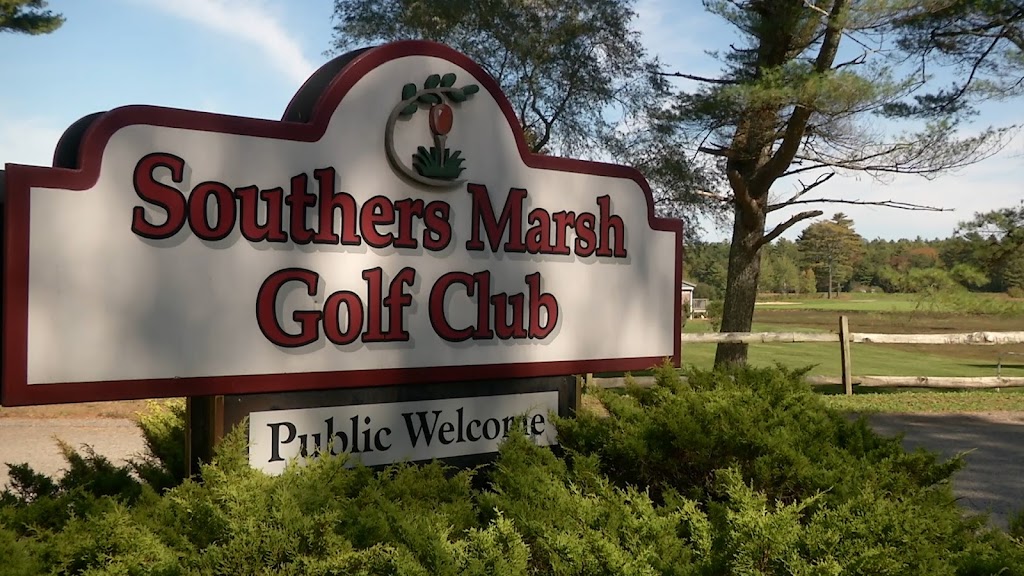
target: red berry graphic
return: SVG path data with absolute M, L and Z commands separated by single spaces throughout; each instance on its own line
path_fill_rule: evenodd
M 446 135 L 451 130 L 453 122 L 453 112 L 449 105 L 443 103 L 432 106 L 429 112 L 429 125 L 433 134 L 438 135 Z

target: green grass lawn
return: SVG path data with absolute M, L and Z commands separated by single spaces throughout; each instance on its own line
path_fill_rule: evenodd
M 891 346 L 864 344 L 852 344 L 851 349 L 853 375 L 900 376 L 960 376 L 967 377 L 996 376 L 997 352 L 993 349 L 991 362 L 980 362 L 976 359 L 898 350 Z M 808 374 L 823 376 L 841 376 L 841 370 L 838 343 L 795 343 L 791 344 L 752 344 L 749 348 L 748 362 L 753 366 L 770 367 L 777 363 L 794 368 L 815 365 Z M 684 344 L 682 350 L 682 364 L 705 369 L 712 369 L 716 344 Z M 1020 357 L 1010 360 L 1005 358 L 1001 375 L 1024 377 L 1024 366 Z
M 807 297 L 794 299 L 763 296 L 756 306 L 752 332 L 825 332 L 837 330 L 839 314 L 849 315 L 851 330 L 858 332 L 903 333 L 931 333 L 1024 330 L 1024 315 L 998 306 L 1020 305 L 995 295 L 971 295 L 962 301 L 952 299 L 926 303 L 917 295 L 891 294 L 844 294 L 838 299 Z M 1002 352 L 1002 376 L 1024 377 L 1024 345 L 985 346 L 947 345 L 897 345 L 852 344 L 851 348 L 853 376 L 997 376 L 996 366 Z M 984 390 L 980 391 L 858 388 L 853 396 L 845 396 L 839 386 L 816 386 L 830 406 L 848 412 L 931 412 L 1024 411 L 1024 389 Z M 811 366 L 810 375 L 837 377 L 841 375 L 839 343 L 797 343 L 793 344 L 750 344 L 748 362 L 755 366 L 769 367 L 778 363 L 791 368 Z M 683 344 L 682 364 L 704 369 L 713 367 L 716 344 Z M 683 329 L 687 334 L 714 330 L 708 321 L 689 320 Z M 982 314 L 958 308 L 963 305 L 986 311 L 990 303 L 1002 312 Z
M 1006 352 L 1006 347 L 956 346 L 902 346 L 867 344 L 851 344 L 852 369 L 855 376 L 956 376 L 969 377 L 996 376 L 1000 351 Z M 839 343 L 779 343 L 775 344 L 750 344 L 748 360 L 754 366 L 770 367 L 777 363 L 793 368 L 814 365 L 809 374 L 819 376 L 841 376 Z M 682 350 L 682 364 L 704 369 L 712 369 L 716 344 L 684 344 Z M 797 326 L 754 322 L 752 332 L 815 332 L 828 331 L 821 327 Z M 1004 355 L 1001 375 L 1006 376 L 1024 377 L 1024 355 Z M 687 333 L 711 332 L 712 328 L 709 322 L 689 320 L 683 330 Z

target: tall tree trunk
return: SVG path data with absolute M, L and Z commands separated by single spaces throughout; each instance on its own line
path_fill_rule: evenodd
M 740 207 L 736 205 L 732 240 L 729 256 L 728 277 L 722 317 L 721 332 L 750 332 L 757 293 L 761 262 L 759 244 L 765 233 L 765 220 L 763 212 L 758 210 L 756 214 L 744 214 Z M 748 344 L 719 344 L 716 350 L 715 367 L 722 367 L 732 364 L 743 364 L 747 361 Z
M 828 292 L 827 299 L 832 299 L 833 281 L 833 270 L 832 265 L 833 264 L 829 263 L 828 270 Z

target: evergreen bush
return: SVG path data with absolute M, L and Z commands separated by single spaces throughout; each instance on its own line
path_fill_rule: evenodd
M 883 437 L 823 406 L 795 371 L 750 369 L 688 373 L 686 383 L 665 367 L 653 388 L 596 392 L 609 414 L 557 420 L 564 455 L 533 445 L 523 434 L 509 437 L 494 465 L 459 471 L 437 463 L 394 465 L 381 470 L 345 466 L 344 457 L 321 458 L 271 477 L 249 467 L 242 428 L 229 434 L 198 479 L 182 479 L 176 434 L 185 415 L 172 404 L 140 419 L 150 452 L 144 469 L 136 462 L 120 468 L 87 450 L 82 455 L 64 446 L 69 471 L 54 480 L 23 466 L 12 467 L 13 486 L 0 497 L 0 574 L 118 574 L 669 575 L 768 574 L 939 575 L 1024 574 L 1024 553 L 1017 519 L 1010 533 L 985 528 L 982 520 L 962 517 L 947 483 L 961 461 L 939 462 L 932 453 L 903 451 L 897 439 Z

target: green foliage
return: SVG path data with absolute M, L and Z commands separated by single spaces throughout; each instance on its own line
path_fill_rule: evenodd
M 800 280 L 798 287 L 798 292 L 802 294 L 813 294 L 817 292 L 817 279 L 813 269 L 806 269 L 801 273 Z
M 961 314 L 1004 316 L 1016 316 L 1024 314 L 1024 302 L 998 298 L 987 295 L 972 293 L 962 290 L 952 290 L 948 291 L 927 291 L 919 294 L 916 304 L 918 310 L 929 312 L 953 312 Z
M 852 278 L 855 264 L 863 255 L 863 239 L 853 229 L 853 222 L 840 213 L 836 213 L 832 220 L 813 223 L 805 228 L 796 242 L 804 265 L 815 271 L 817 280 L 826 280 L 825 284 L 818 286 L 831 295 L 834 289 L 838 293 L 838 288 L 845 284 Z
M 719 295 L 719 291 L 709 284 L 702 282 L 698 282 L 694 289 L 694 298 L 711 299 L 716 299 Z
M 974 289 L 978 289 L 983 287 L 991 281 L 986 274 L 979 269 L 967 263 L 957 263 L 949 271 L 950 276 L 958 283 L 966 287 Z
M 877 239 L 864 242 L 859 256 L 849 268 L 840 271 L 839 277 L 851 290 L 857 285 L 890 293 L 919 293 L 937 290 L 956 292 L 962 289 L 987 292 L 1008 292 L 1011 288 L 1024 285 L 1024 242 L 1018 242 L 1013 234 L 1015 221 L 1006 213 L 997 217 L 989 215 L 968 226 L 965 222 L 955 236 L 934 240 L 912 239 L 887 240 Z M 812 293 L 817 292 L 817 281 L 821 279 L 823 292 L 827 283 L 827 268 L 817 274 L 807 269 L 799 270 L 795 289 L 791 288 L 791 264 L 803 260 L 795 242 L 781 239 L 763 248 L 759 291 L 779 294 L 787 292 Z M 687 275 L 693 281 L 704 283 L 708 277 L 721 284 L 719 295 L 724 288 L 729 246 L 724 242 L 704 244 L 687 252 Z M 1001 225 L 982 228 L 991 218 Z M 978 229 L 986 231 L 987 235 L 979 234 Z
M 907 111 L 916 96 L 927 90 L 923 72 L 910 67 L 891 37 L 902 19 L 919 8 L 922 2 L 851 2 L 835 0 L 811 3 L 794 1 L 741 2 L 722 0 L 705 0 L 704 7 L 729 25 L 731 31 L 707 51 L 720 61 L 719 73 L 700 79 L 679 96 L 675 109 L 678 131 L 686 133 L 697 150 L 724 170 L 731 193 L 722 195 L 734 212 L 726 310 L 751 311 L 756 300 L 759 276 L 758 257 L 764 246 L 797 222 L 822 215 L 820 210 L 801 211 L 767 229 L 765 214 L 799 205 L 831 201 L 864 203 L 853 198 L 838 198 L 817 189 L 838 174 L 906 173 L 936 176 L 953 169 L 975 163 L 998 151 L 1009 130 L 989 128 L 965 138 L 958 128 L 960 120 L 957 107 Z M 837 276 L 843 283 L 853 277 L 852 263 L 821 255 L 817 247 L 809 261 L 830 292 Z M 716 365 L 746 362 L 747 345 L 724 342 L 717 347 Z M 730 331 L 747 332 L 752 321 L 749 313 L 727 317 L 723 323 Z M 777 185 L 783 177 L 796 175 L 796 192 L 780 197 Z M 878 114 L 910 121 L 910 126 L 878 128 Z M 866 203 L 911 209 L 915 207 L 899 200 Z
M 913 268 L 906 275 L 904 287 L 904 291 L 919 293 L 924 292 L 930 293 L 946 291 L 954 291 L 962 288 L 946 271 L 939 268 Z
M 548 0 L 534 1 L 506 0 L 471 3 L 451 0 L 411 3 L 402 0 L 335 0 L 333 49 L 341 51 L 383 41 L 423 39 L 444 43 L 468 55 L 493 76 L 520 115 L 519 119 L 533 151 L 554 151 L 562 153 L 602 146 L 618 122 L 605 116 L 622 112 L 621 104 L 629 111 L 642 110 L 664 95 L 661 79 L 648 73 L 655 65 L 646 54 L 638 33 L 631 28 L 635 15 L 629 3 L 619 0 Z M 444 87 L 455 79 L 431 76 L 425 88 Z M 465 87 L 463 96 L 475 92 Z
M 185 421 L 185 403 L 182 398 L 163 402 L 151 401 L 146 412 L 139 415 L 139 426 L 147 449 L 145 455 L 132 462 L 132 467 L 136 474 L 156 490 L 164 490 L 180 484 L 185 478 L 187 474 L 185 454 L 186 430 Z
M 7 32 L 21 33 L 33 35 L 38 35 L 51 33 L 61 27 L 65 20 L 61 14 L 46 10 L 48 3 L 44 0 L 0 0 L 0 33 Z
M 1021 39 L 1024 34 L 1024 13 L 1018 0 L 925 0 L 908 4 L 912 7 L 904 17 L 897 20 L 898 45 L 912 55 L 922 72 L 926 69 L 943 71 L 941 76 L 954 79 L 949 84 L 928 94 L 920 95 L 915 106 L 908 108 L 915 113 L 927 113 L 929 109 L 940 108 L 970 111 L 979 100 L 1004 98 L 1020 94 L 1020 79 L 1024 70 Z
M 714 300 L 709 300 L 706 311 L 708 318 L 711 322 L 712 326 L 716 331 L 720 329 L 722 319 L 724 312 L 724 301 L 716 299 Z
M 557 423 L 566 447 L 599 455 L 608 474 L 620 483 L 647 486 L 655 496 L 671 489 L 698 500 L 714 494 L 714 470 L 734 466 L 748 482 L 771 498 L 793 503 L 827 490 L 823 502 L 842 502 L 853 493 L 870 486 L 896 493 L 911 493 L 914 489 L 932 486 L 960 467 L 958 460 L 942 465 L 924 453 L 905 454 L 897 439 L 883 439 L 871 433 L 864 421 L 849 423 L 837 412 L 828 411 L 802 378 L 803 372 L 783 369 L 748 369 L 724 372 L 690 371 L 684 384 L 675 370 L 664 368 L 657 373 L 658 386 L 649 390 L 633 389 L 626 397 L 609 392 L 598 392 L 612 416 L 608 418 L 585 418 Z
M 931 453 L 904 453 L 897 438 L 884 438 L 824 407 L 803 383 L 801 371 L 767 370 L 691 371 L 685 384 L 671 368 L 661 369 L 655 388 L 597 392 L 610 414 L 581 413 L 577 420 L 557 419 L 564 456 L 533 444 L 522 434 L 508 438 L 495 464 L 474 470 L 454 470 L 437 463 L 393 466 L 377 471 L 345 465 L 345 458 L 321 458 L 272 477 L 248 467 L 243 426 L 228 434 L 197 481 L 189 478 L 159 495 L 129 473 L 93 455 L 79 456 L 65 449 L 72 471 L 56 482 L 19 468 L 16 490 L 5 493 L 0 508 L 0 554 L 6 574 L 124 574 L 661 575 L 767 574 L 1024 574 L 1024 548 L 1016 538 L 1020 521 L 1007 534 L 983 528 L 979 521 L 964 519 L 950 496 L 947 480 L 960 461 L 938 462 Z M 158 450 L 176 427 L 164 421 L 183 417 L 171 405 L 146 419 L 148 444 Z

